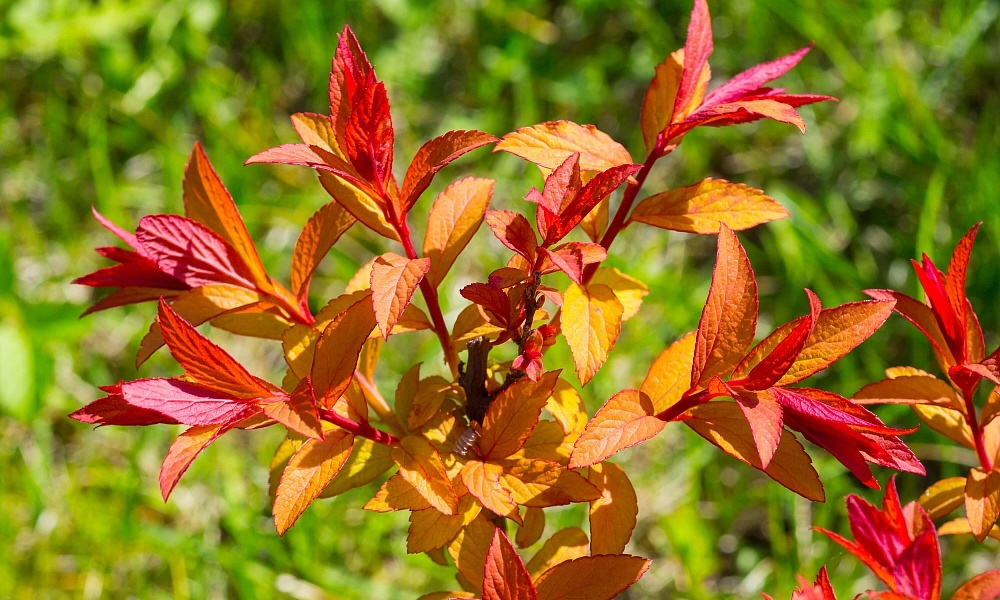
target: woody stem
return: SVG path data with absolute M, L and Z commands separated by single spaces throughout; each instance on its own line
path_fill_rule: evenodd
M 384 445 L 395 445 L 399 443 L 399 438 L 391 434 L 373 427 L 366 423 L 360 423 L 349 418 L 338 414 L 332 410 L 320 408 L 319 413 L 322 420 L 329 422 L 350 432 L 357 436 L 363 437 Z

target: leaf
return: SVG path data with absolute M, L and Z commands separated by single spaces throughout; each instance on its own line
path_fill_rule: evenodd
M 580 224 L 581 228 L 591 241 L 595 242 L 599 242 L 607 229 L 609 219 L 610 201 L 610 197 L 605 197 L 584 217 Z
M 926 375 L 898 376 L 867 385 L 852 396 L 852 400 L 861 404 L 930 404 L 955 409 L 962 408 L 962 402 L 948 383 L 928 374 Z
M 652 414 L 659 414 L 679 401 L 690 386 L 692 363 L 696 337 L 695 332 L 689 332 L 672 344 L 655 359 L 641 385 L 640 390 L 650 398 L 652 405 Z
M 251 289 L 255 288 L 252 272 L 237 252 L 216 233 L 197 222 L 177 215 L 152 215 L 141 218 L 137 229 L 136 236 L 143 249 L 161 270 L 192 287 L 220 283 L 226 283 Z
M 912 324 L 925 335 L 931 343 L 935 351 L 935 356 L 941 364 L 942 370 L 947 372 L 949 367 L 957 364 L 932 310 L 927 305 L 901 293 L 890 290 L 864 290 L 865 294 L 877 300 L 895 301 L 894 310 Z
M 848 353 L 873 334 L 886 320 L 892 311 L 894 302 L 889 301 L 868 300 L 848 303 L 821 311 L 811 334 L 796 360 L 776 385 L 787 386 L 802 380 L 826 368 Z
M 384 482 L 374 497 L 364 505 L 362 509 L 377 512 L 387 512 L 405 510 L 415 511 L 428 510 L 440 511 L 433 507 L 421 493 L 398 472 Z
M 478 229 L 483 220 L 493 194 L 494 180 L 468 177 L 455 182 L 448 187 L 436 197 L 429 214 L 427 229 L 423 245 L 423 253 L 430 261 L 430 268 L 426 277 L 431 286 L 435 288 L 440 284 L 458 256 L 464 249 Z
M 716 127 L 746 123 L 766 118 L 794 125 L 801 133 L 805 134 L 805 122 L 792 105 L 773 98 L 761 98 L 753 99 L 749 98 L 741 101 L 711 106 L 704 106 L 688 117 L 685 121 L 686 128 L 709 125 Z M 818 100 L 830 99 L 822 97 Z
M 484 571 L 483 588 L 483 600 L 537 600 L 538 597 L 529 575 L 522 561 L 506 536 L 500 529 L 496 529 L 487 554 Z
M 485 508 L 500 516 L 512 519 L 519 524 L 523 524 L 518 511 L 518 507 L 512 498 L 510 492 L 502 487 L 500 481 L 503 469 L 499 464 L 470 460 L 465 464 L 460 473 L 461 479 L 472 495 L 481 502 Z
M 291 290 L 300 300 L 306 297 L 312 276 L 321 261 L 341 236 L 356 222 L 356 218 L 339 203 L 333 202 L 326 204 L 310 217 L 298 238 L 293 251 L 291 269 Z
M 968 519 L 964 517 L 960 517 L 947 522 L 937 528 L 939 536 L 971 534 L 972 531 Z M 1000 541 L 1000 526 L 994 525 L 988 536 L 999 541 Z
M 209 161 L 200 142 L 196 142 L 186 165 L 183 183 L 183 198 L 186 217 L 204 225 L 219 235 L 237 254 L 248 269 L 254 282 L 266 290 L 270 285 L 270 280 L 262 263 L 252 240 L 233 200 Z
M 770 463 L 782 437 L 783 429 L 783 412 L 780 404 L 766 391 L 756 393 L 744 390 L 738 393 L 735 398 L 750 427 L 759 456 L 762 468 L 766 469 Z
M 684 423 L 728 454 L 764 472 L 780 484 L 807 499 L 820 502 L 826 501 L 822 485 L 810 459 L 794 435 L 783 435 L 769 466 L 763 470 L 749 425 L 739 408 L 734 403 L 721 401 L 703 404 L 688 411 L 689 418 L 684 419 Z
M 727 103 L 744 97 L 757 91 L 766 83 L 783 75 L 793 68 L 812 48 L 812 44 L 774 60 L 754 66 L 738 74 L 711 92 L 705 99 L 705 105 Z
M 544 245 L 548 246 L 557 242 L 563 238 L 575 227 L 603 200 L 629 178 L 642 169 L 641 165 L 631 164 L 626 164 L 613 167 L 594 176 L 572 200 L 564 207 L 557 221 L 551 226 L 547 226 L 544 241 Z
M 932 520 L 937 520 L 949 514 L 964 503 L 966 477 L 952 477 L 935 482 L 921 494 L 919 501 Z
M 651 560 L 629 555 L 600 555 L 598 556 L 586 556 L 563 562 L 544 572 L 535 582 L 539 600 L 611 600 L 640 579 L 649 567 Z
M 481 590 L 483 586 L 484 565 L 496 528 L 482 512 L 449 543 L 447 550 L 460 574 L 475 588 Z
M 302 112 L 290 115 L 293 128 L 305 144 L 311 146 L 317 146 L 328 152 L 335 154 L 341 158 L 345 158 L 339 147 L 333 119 L 329 116 L 315 113 Z
M 347 491 L 367 484 L 376 479 L 394 465 L 390 455 L 389 447 L 371 440 L 362 438 L 355 441 L 350 456 L 338 473 L 322 492 L 319 498 L 331 498 Z
M 572 353 L 576 367 L 576 372 L 582 385 L 586 385 L 605 362 L 619 335 L 623 316 L 623 306 L 609 286 L 591 283 L 586 286 L 571 284 L 565 295 L 561 320 L 562 330 Z
M 637 314 L 643 299 L 649 292 L 649 288 L 642 282 L 612 267 L 599 267 L 590 281 L 594 283 L 607 285 L 615 294 L 623 308 L 622 320 L 627 321 Z
M 404 177 L 400 195 L 403 214 L 407 213 L 414 203 L 427 188 L 438 171 L 451 162 L 466 153 L 499 140 L 493 136 L 479 131 L 472 130 L 468 131 L 450 131 L 425 143 L 416 153 Z
M 578 392 L 566 380 L 559 378 L 556 383 L 551 396 L 547 400 L 545 408 L 556 420 L 560 425 L 564 433 L 568 435 L 573 433 L 578 434 L 583 431 L 588 419 L 584 403 Z
M 683 69 L 684 53 L 683 49 L 674 52 L 667 56 L 664 61 L 655 67 L 655 73 L 644 95 L 640 122 L 647 154 L 651 153 L 656 144 L 659 133 L 664 130 L 671 120 L 676 96 L 678 90 Z M 705 81 L 706 88 L 709 81 Z
M 981 468 L 975 467 L 970 470 L 965 488 L 965 505 L 967 517 L 971 527 L 971 531 L 978 542 L 982 543 L 989 534 L 1000 513 L 1000 471 L 985 471 Z
M 392 448 L 392 458 L 399 466 L 399 474 L 417 490 L 434 508 L 447 515 L 456 515 L 458 499 L 441 458 L 436 449 L 426 439 L 411 435 L 403 437 L 399 445 Z
M 757 286 L 752 269 L 744 249 L 731 229 L 723 224 L 719 234 L 717 257 L 710 290 L 698 326 L 691 377 L 691 388 L 703 387 L 712 377 L 730 373 L 751 345 L 756 328 L 758 305 Z
M 322 440 L 324 436 L 321 422 L 318 414 L 316 400 L 310 379 L 305 377 L 287 401 L 265 403 L 263 407 L 263 413 L 268 417 L 284 425 L 290 430 L 307 437 Z
M 953 595 L 952 600 L 995 600 L 1000 597 L 1000 570 L 992 570 L 974 577 L 962 585 Z
M 385 215 L 384 204 L 380 199 L 372 196 L 367 186 L 353 184 L 329 172 L 319 171 L 319 177 L 320 183 L 330 196 L 347 210 L 361 223 L 378 234 L 391 240 L 399 240 L 398 234 L 388 222 Z
M 734 230 L 744 230 L 766 222 L 789 217 L 789 213 L 777 201 L 752 187 L 719 179 L 708 178 L 695 184 L 658 193 L 643 200 L 631 212 L 628 222 L 640 222 L 664 229 L 700 234 L 718 234 L 722 223 Z
M 675 122 L 694 111 L 701 102 L 700 96 L 704 94 L 703 72 L 708 65 L 708 59 L 714 49 L 709 10 L 705 0 L 695 0 L 688 28 L 684 51 L 683 68 L 674 103 L 671 122 Z
M 982 428 L 986 427 L 995 419 L 1000 416 L 1000 388 L 994 388 L 990 393 L 980 413 L 979 419 L 979 423 Z
M 362 177 L 379 189 L 385 186 L 392 174 L 394 133 L 390 113 L 390 108 L 384 84 L 378 81 L 370 82 L 365 80 L 351 99 L 351 110 L 345 126 L 343 149 L 351 163 Z
M 534 231 L 525 217 L 517 213 L 505 210 L 491 210 L 486 213 L 486 221 L 497 239 L 508 248 L 518 253 L 530 262 L 534 262 L 537 248 L 537 239 Z
M 430 262 L 429 258 L 410 259 L 391 253 L 385 253 L 374 262 L 371 275 L 372 298 L 377 323 L 384 339 L 387 339 L 392 328 L 399 319 L 412 297 L 420 282 L 430 269 Z
M 546 372 L 537 383 L 528 379 L 521 379 L 496 396 L 489 404 L 482 425 L 482 434 L 479 444 L 485 458 L 492 460 L 503 459 L 520 450 L 529 437 L 538 422 L 541 411 L 552 392 L 559 375 L 559 371 Z
M 525 511 L 523 518 L 524 523 L 518 530 L 515 539 L 517 546 L 522 549 L 534 545 L 541 537 L 544 531 L 545 525 L 545 515 L 542 509 L 528 507 Z
M 309 439 L 293 455 L 284 471 L 277 489 L 272 512 L 279 535 L 283 535 L 294 523 L 305 510 L 320 494 L 341 469 L 351 453 L 354 437 L 350 432 L 338 429 L 332 429 L 326 432 L 325 441 Z
M 502 330 L 511 326 L 512 314 L 511 299 L 506 291 L 495 289 L 488 284 L 476 282 L 468 285 L 460 290 L 460 295 L 483 308 L 492 325 Z
M 475 500 L 473 496 L 466 494 L 459 501 L 457 514 L 453 516 L 445 515 L 435 509 L 418 510 L 411 512 L 409 519 L 410 524 L 407 539 L 407 553 L 413 554 L 423 552 L 428 552 L 446 545 L 467 525 L 478 516 L 482 508 Z
M 530 127 L 521 128 L 514 132 L 506 134 L 494 148 L 494 152 L 505 151 L 515 155 L 546 169 L 556 169 L 574 152 L 580 153 L 580 169 L 587 171 L 604 171 L 616 166 L 632 163 L 631 156 L 623 146 L 592 125 L 579 125 L 570 121 L 562 120 L 543 123 Z
M 932 429 L 954 441 L 968 448 L 975 448 L 971 430 L 962 413 L 954 410 L 932 405 L 912 405 L 911 407 L 918 417 Z
M 587 534 L 577 527 L 567 527 L 556 532 L 548 539 L 527 564 L 527 568 L 533 579 L 537 580 L 542 573 L 563 562 L 587 555 L 588 543 Z
M 166 502 L 177 483 L 197 456 L 209 445 L 224 433 L 237 424 L 233 422 L 228 425 L 223 424 L 215 425 L 206 425 L 191 427 L 179 435 L 171 445 L 161 466 L 159 477 L 159 485 L 164 502 Z
M 609 462 L 604 462 L 590 466 L 588 480 L 601 491 L 601 497 L 591 502 L 589 514 L 590 534 L 590 551 L 591 555 L 606 554 L 622 554 L 637 523 L 638 505 L 635 491 L 623 469 L 617 465 Z
M 667 423 L 653 416 L 652 404 L 648 396 L 640 391 L 626 389 L 612 396 L 595 415 L 577 440 L 569 461 L 570 468 L 580 468 L 596 464 L 612 456 L 621 450 L 633 446 L 653 437 L 663 429 Z
M 557 461 L 534 458 L 520 458 L 502 461 L 503 472 L 500 483 L 510 492 L 513 499 L 517 504 L 530 507 L 541 508 L 564 505 L 576 502 L 590 502 L 600 497 L 600 491 L 578 473 L 564 468 Z
M 375 326 L 375 319 L 366 293 L 329 323 L 315 342 L 315 348 L 310 372 L 317 399 L 320 405 L 326 408 L 332 408 L 334 404 L 346 391 L 353 377 L 362 348 Z

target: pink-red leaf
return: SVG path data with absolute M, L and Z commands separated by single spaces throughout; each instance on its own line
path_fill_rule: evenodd
M 253 274 L 238 253 L 216 233 L 198 222 L 176 215 L 151 215 L 140 220 L 136 236 L 145 251 L 160 269 L 188 285 L 195 286 L 217 283 L 227 283 L 253 289 L 255 287 Z
M 684 51 L 684 57 L 683 68 L 674 103 L 672 121 L 678 121 L 681 114 L 688 114 L 695 109 L 694 103 L 697 98 L 696 92 L 704 69 L 713 50 L 713 38 L 709 10 L 706 0 L 695 0 L 688 28 Z
M 530 224 L 524 216 L 507 210 L 491 210 L 486 213 L 486 221 L 499 241 L 507 247 L 522 256 L 530 263 L 534 263 L 537 246 L 536 235 Z

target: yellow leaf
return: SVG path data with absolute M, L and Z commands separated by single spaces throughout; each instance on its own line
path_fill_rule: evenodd
M 384 253 L 373 263 L 371 275 L 372 297 L 377 322 L 384 339 L 388 339 L 389 333 L 409 303 L 413 294 L 430 267 L 430 262 L 427 258 L 411 260 L 393 253 Z
M 462 469 L 460 474 L 463 482 L 471 495 L 481 502 L 484 507 L 496 514 L 513 520 L 519 524 L 522 524 L 517 505 L 507 490 L 501 485 L 500 480 L 504 470 L 500 465 L 493 463 L 486 463 L 476 460 L 469 460 Z
M 759 454 L 749 425 L 740 408 L 733 402 L 714 401 L 696 407 L 686 413 L 691 416 L 682 420 L 686 425 L 731 456 L 763 471 L 770 477 L 790 490 L 810 500 L 821 502 L 825 501 L 825 494 L 818 476 L 802 446 L 791 432 L 784 433 L 766 470 L 762 469 Z
M 285 469 L 277 488 L 273 508 L 275 523 L 279 535 L 283 535 L 342 468 L 350 455 L 354 438 L 352 434 L 344 430 L 334 429 L 326 432 L 326 439 L 322 441 L 313 439 L 306 441 L 293 455 Z
M 578 473 L 565 468 L 553 461 L 538 459 L 524 459 L 502 460 L 502 470 L 501 483 L 510 493 L 516 504 L 538 508 L 564 505 L 576 502 L 590 502 L 600 497 L 600 491 L 584 477 Z
M 694 332 L 690 332 L 672 344 L 655 359 L 640 387 L 640 391 L 646 394 L 651 400 L 653 414 L 657 414 L 674 405 L 689 387 L 691 382 L 691 373 L 696 336 Z
M 629 555 L 603 555 L 599 556 L 585 556 L 561 563 L 543 573 L 535 582 L 539 600 L 568 600 L 586 598 L 591 599 L 609 599 L 614 598 L 641 578 L 650 565 L 651 560 Z
M 454 515 L 457 508 L 457 497 L 440 455 L 431 443 L 419 436 L 404 436 L 399 445 L 392 448 L 392 458 L 399 466 L 399 474 L 417 489 L 420 494 L 435 508 L 445 514 Z
M 641 113 L 641 127 L 644 139 L 645 147 L 647 153 L 651 152 L 655 145 L 657 136 L 671 121 L 676 95 L 678 90 L 683 69 L 683 62 L 684 50 L 680 49 L 672 53 L 661 63 L 655 66 L 655 74 L 645 93 Z
M 932 520 L 937 520 L 947 515 L 964 503 L 966 477 L 953 477 L 935 482 L 920 496 L 919 502 L 927 512 Z
M 911 407 L 918 417 L 932 429 L 954 441 L 969 448 L 975 448 L 971 430 L 963 415 L 957 411 L 933 405 L 912 405 Z
M 588 480 L 601 491 L 601 497 L 591 502 L 589 518 L 590 528 L 590 551 L 592 555 L 605 554 L 619 554 L 623 553 L 637 522 L 638 507 L 636 494 L 632 485 L 623 469 L 609 461 L 590 466 Z
M 977 467 L 970 470 L 965 487 L 965 505 L 967 518 L 970 524 L 972 533 L 978 542 L 983 542 L 990 532 L 996 522 L 1000 509 L 1000 471 L 986 471 Z
M 469 177 L 460 180 L 452 184 L 436 197 L 430 212 L 423 247 L 423 255 L 430 259 L 431 265 L 426 278 L 435 289 L 442 281 L 457 257 L 467 245 L 481 224 L 493 193 L 494 180 Z
M 378 512 L 387 512 L 403 510 L 417 511 L 422 510 L 435 510 L 419 491 L 400 474 L 396 473 L 384 482 L 374 497 L 365 504 L 363 509 Z
M 524 458 L 545 460 L 565 464 L 572 450 L 572 445 L 578 436 L 576 433 L 566 434 L 558 422 L 549 420 L 540 420 L 521 449 L 508 458 L 519 459 Z
M 720 179 L 707 178 L 699 183 L 662 192 L 649 197 L 637 204 L 630 214 L 629 222 L 639 222 L 669 230 L 700 234 L 717 234 L 722 223 L 734 230 L 744 230 L 763 223 L 788 217 L 789 213 L 778 202 L 761 191 L 743 184 L 733 183 Z
M 494 340 L 503 329 L 490 323 L 482 313 L 478 305 L 472 304 L 463 309 L 457 318 L 453 327 L 451 338 L 457 350 L 462 350 L 468 341 L 481 336 L 485 336 Z
M 623 316 L 623 306 L 609 286 L 591 283 L 584 287 L 571 283 L 565 295 L 561 320 L 562 330 L 572 353 L 576 367 L 576 372 L 582 385 L 586 385 L 604 364 L 619 335 Z
M 322 207 L 310 217 L 298 238 L 292 255 L 291 274 L 291 292 L 300 298 L 306 295 L 309 283 L 315 270 L 330 249 L 337 241 L 357 220 L 337 202 L 330 202 Z
M 526 442 L 538 422 L 541 411 L 552 392 L 560 371 L 550 371 L 542 376 L 537 383 L 526 378 L 518 381 L 499 394 L 490 402 L 482 424 L 482 433 L 479 446 L 483 451 L 485 457 L 494 460 L 505 458 L 518 451 Z
M 581 227 L 588 237 L 594 242 L 599 242 L 607 228 L 609 217 L 610 196 L 607 196 L 598 203 L 583 219 L 580 224 Z
M 604 171 L 616 166 L 632 163 L 631 156 L 623 146 L 592 125 L 580 125 L 569 121 L 564 120 L 543 123 L 530 127 L 521 128 L 504 136 L 499 144 L 495 146 L 494 151 L 506 151 L 547 169 L 556 169 L 574 152 L 580 152 L 580 169 L 586 171 Z
M 623 309 L 622 321 L 627 321 L 637 314 L 643 299 L 649 292 L 648 287 L 640 281 L 622 273 L 618 269 L 611 267 L 599 267 L 590 283 L 607 285 L 614 293 L 622 305 Z
M 428 422 L 441 407 L 442 403 L 453 389 L 453 384 L 439 375 L 422 379 L 417 387 L 407 418 L 406 428 L 411 431 L 418 429 Z
M 305 144 L 319 147 L 338 156 L 342 159 L 348 159 L 339 148 L 333 124 L 330 116 L 313 113 L 303 112 L 291 115 L 292 126 Z
M 579 435 L 585 428 L 588 418 L 583 401 L 578 392 L 566 380 L 559 378 L 556 383 L 551 396 L 547 399 L 545 408 L 556 420 L 567 435 L 573 433 Z
M 544 531 L 545 525 L 545 515 L 543 509 L 528 507 L 523 517 L 524 524 L 518 530 L 515 537 L 515 541 L 518 547 L 523 549 L 535 544 L 541 537 Z
M 969 522 L 967 518 L 961 517 L 945 523 L 937 528 L 938 536 L 971 534 L 972 530 Z M 994 525 L 987 536 L 1000 541 L 1000 526 Z
M 624 390 L 611 397 L 595 415 L 576 442 L 569 463 L 570 468 L 586 467 L 603 461 L 621 450 L 638 444 L 658 434 L 667 423 L 653 416 L 653 408 L 648 396 L 637 390 Z
M 457 514 L 452 516 L 445 515 L 434 509 L 419 510 L 411 512 L 409 519 L 410 524 L 407 539 L 407 553 L 413 553 L 428 552 L 446 545 L 467 525 L 478 516 L 482 508 L 471 495 L 464 495 L 459 501 Z
M 487 554 L 495 532 L 497 528 L 488 519 L 481 513 L 448 544 L 448 552 L 454 561 L 458 571 L 477 591 L 482 589 Z
M 958 410 L 964 410 L 963 403 L 948 383 L 930 375 L 909 375 L 899 376 L 867 385 L 862 388 L 851 399 L 861 404 L 883 404 L 887 403 L 902 404 L 930 404 Z
M 386 219 L 381 203 L 361 190 L 329 172 L 319 171 L 319 178 L 322 185 L 331 197 L 340 204 L 360 222 L 382 236 L 392 240 L 398 240 L 398 235 Z
M 526 567 L 533 580 L 537 580 L 540 575 L 554 566 L 563 562 L 587 555 L 588 543 L 587 534 L 577 527 L 569 527 L 556 532 L 549 538 L 527 564 Z
M 320 498 L 331 498 L 350 490 L 367 484 L 374 480 L 393 466 L 389 447 L 372 441 L 368 439 L 357 439 L 350 456 L 334 479 L 330 482 L 320 495 Z

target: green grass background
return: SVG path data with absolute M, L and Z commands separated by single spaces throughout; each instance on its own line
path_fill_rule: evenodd
M 683 44 L 690 5 L 672 0 L 524 0 L 217 2 L 209 0 L 0 0 L 0 598 L 412 598 L 430 590 L 454 588 L 451 570 L 405 552 L 405 515 L 373 515 L 359 510 L 374 487 L 315 504 L 283 539 L 273 532 L 266 490 L 266 465 L 280 437 L 277 431 L 232 434 L 202 455 L 166 505 L 159 498 L 155 473 L 174 433 L 170 427 L 92 430 L 64 416 L 99 395 L 96 385 L 177 372 L 163 352 L 136 373 L 133 355 L 154 311 L 148 304 L 77 319 L 92 296 L 67 282 L 104 264 L 90 249 L 114 242 L 89 216 L 90 204 L 129 228 L 144 214 L 180 211 L 182 167 L 194 141 L 199 139 L 236 199 L 272 273 L 284 278 L 297 229 L 327 199 L 310 171 L 295 167 L 240 166 L 254 152 L 295 139 L 287 117 L 295 111 L 326 112 L 326 78 L 340 28 L 350 22 L 390 91 L 400 172 L 421 142 L 452 128 L 478 128 L 498 135 L 540 121 L 563 118 L 596 125 L 640 156 L 638 113 L 654 65 Z M 995 0 L 937 2 L 737 0 L 711 2 L 716 48 L 712 61 L 716 81 L 815 40 L 816 48 L 780 84 L 792 90 L 835 95 L 841 102 L 805 108 L 806 136 L 776 122 L 696 132 L 652 175 L 646 189 L 652 192 L 712 175 L 762 188 L 788 206 L 793 218 L 742 234 L 762 288 L 761 333 L 807 310 L 802 287 L 814 289 L 827 306 L 862 298 L 862 288 L 891 287 L 917 293 L 908 260 L 926 251 L 943 266 L 952 245 L 973 222 L 985 221 L 971 267 L 969 293 L 993 347 L 998 343 L 1000 231 L 1000 97 L 1000 4 Z M 812 447 L 830 499 L 826 505 L 804 502 L 677 425 L 653 441 L 619 456 L 638 487 L 642 514 L 629 551 L 654 559 L 653 567 L 628 598 L 749 598 L 761 589 L 788 598 L 797 571 L 812 577 L 825 562 L 840 596 L 849 597 L 876 582 L 854 561 L 809 528 L 815 524 L 846 532 L 842 495 L 865 490 L 837 464 Z M 592 411 L 621 386 L 638 384 L 654 355 L 696 324 L 712 266 L 714 239 L 635 228 L 617 242 L 610 263 L 649 284 L 651 292 L 639 316 L 625 325 L 617 352 L 584 393 Z M 813 383 L 848 395 L 897 363 L 933 367 L 927 343 L 895 316 L 883 330 Z M 497 178 L 496 207 L 523 209 L 522 195 L 541 178 L 516 159 L 480 151 L 444 171 L 434 189 L 466 173 Z M 339 293 L 359 262 L 390 248 L 357 227 L 331 252 L 314 285 L 314 304 Z M 498 265 L 504 253 L 484 230 L 443 287 L 450 316 L 461 306 L 455 290 Z M 431 334 L 407 334 L 386 346 L 378 384 L 390 394 L 403 368 L 418 358 L 438 364 Z M 946 541 L 946 590 L 997 561 L 997 542 Z M 935 478 L 965 473 L 971 457 L 923 430 L 909 438 Z M 273 344 L 210 333 L 259 373 L 279 379 L 280 355 Z M 551 511 L 550 528 L 582 523 L 582 509 Z M 899 479 L 904 500 L 914 499 L 928 481 L 909 475 Z M 885 409 L 879 414 L 899 427 L 917 424 L 909 411 Z M 413 212 L 414 225 L 429 207 L 430 193 Z M 569 356 L 557 347 L 551 364 Z

